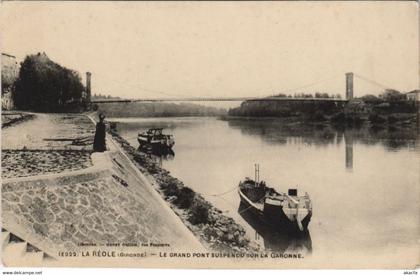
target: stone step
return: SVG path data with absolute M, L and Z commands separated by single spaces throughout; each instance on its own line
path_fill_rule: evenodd
M 51 263 L 56 261 L 56 259 L 43 252 L 38 248 L 15 235 L 3 228 L 1 228 L 2 240 L 1 258 L 5 266 L 36 266 L 40 267 L 51 262 Z
M 3 251 L 5 247 L 9 244 L 10 236 L 10 232 L 6 231 L 2 231 L 1 244 L 2 246 L 1 247 Z
M 44 253 L 42 252 L 28 252 L 21 258 L 20 262 L 22 263 L 19 265 L 24 266 L 39 266 L 39 267 L 43 266 Z
M 27 246 L 26 242 L 17 242 L 15 243 L 10 243 L 3 249 L 2 254 L 2 259 L 5 266 L 20 266 L 20 262 L 22 257 L 26 254 L 26 250 Z
M 55 263 L 57 260 L 54 258 L 44 253 L 43 260 L 43 264 L 44 262 L 47 266 L 50 263 Z

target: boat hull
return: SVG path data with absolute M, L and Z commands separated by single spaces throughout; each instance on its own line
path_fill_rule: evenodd
M 150 142 L 144 139 L 139 138 L 137 139 L 138 141 L 140 146 L 143 147 L 147 146 L 158 149 L 166 149 L 164 148 L 172 149 L 172 148 L 174 144 L 173 142 L 159 142 L 161 141 L 154 142 L 152 141 Z
M 255 230 L 257 234 L 263 238 L 264 248 L 267 250 L 279 252 L 284 253 L 287 251 L 293 251 L 306 252 L 308 256 L 312 251 L 312 242 L 309 230 L 302 232 L 298 234 L 294 233 L 290 234 L 285 230 L 280 229 L 270 225 L 264 222 L 257 216 L 252 212 L 248 210 L 245 205 L 241 201 L 238 211 L 239 215 Z
M 282 206 L 273 205 L 269 205 L 265 204 L 262 210 L 259 208 L 247 198 L 243 192 L 239 188 L 239 193 L 241 202 L 247 211 L 250 211 L 257 218 L 261 221 L 275 229 L 279 231 L 285 231 L 289 233 L 294 233 L 299 234 L 308 231 L 308 227 L 312 214 L 311 210 L 301 221 L 302 229 L 301 229 L 296 221 L 291 221 L 284 212 Z

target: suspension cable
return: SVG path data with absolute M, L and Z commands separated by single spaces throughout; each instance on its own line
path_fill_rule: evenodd
M 372 80 L 363 76 L 360 75 L 356 73 L 352 73 L 355 74 L 353 75 L 365 81 L 380 87 L 384 89 L 393 89 L 388 86 L 386 86 L 374 80 Z
M 335 79 L 340 75 L 338 74 L 336 74 L 332 76 L 332 77 L 321 80 L 314 82 L 301 86 L 295 88 L 289 89 L 283 91 L 284 93 L 288 93 L 296 91 L 302 89 L 311 87 L 328 81 Z
M 168 96 L 178 96 L 187 97 L 187 95 L 183 94 L 174 93 L 170 93 L 166 91 L 157 90 L 153 89 L 146 88 L 142 86 L 135 84 L 129 84 L 125 82 L 116 79 L 112 79 L 112 82 L 116 82 L 119 84 L 117 85 L 123 86 L 127 88 L 137 89 L 145 92 L 151 94 L 160 94 Z M 108 79 L 109 79 L 109 77 L 104 75 L 98 74 L 96 75 L 99 75 L 99 78 L 104 77 Z M 188 95 L 188 97 L 193 97 L 195 96 Z

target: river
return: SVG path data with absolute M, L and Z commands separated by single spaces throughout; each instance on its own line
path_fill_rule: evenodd
M 268 249 L 283 252 L 297 251 L 306 256 L 326 255 L 374 255 L 381 257 L 401 251 L 418 251 L 420 177 L 419 173 L 420 155 L 418 132 L 389 129 L 338 129 L 328 126 L 286 125 L 274 119 L 247 119 L 222 120 L 215 118 L 117 118 L 109 120 L 119 122 L 117 127 L 120 134 L 137 148 L 137 133 L 151 127 L 161 127 L 175 136 L 174 156 L 159 158 L 162 166 L 186 184 L 245 227 L 249 237 Z M 257 162 L 260 166 L 260 178 L 279 191 L 286 192 L 288 188 L 298 187 L 299 192 L 308 192 L 313 202 L 313 215 L 309 228 L 310 235 L 301 238 L 296 238 L 279 234 L 259 223 L 246 213 L 239 209 L 239 196 L 235 188 L 239 181 L 247 177 L 254 178 L 254 166 Z

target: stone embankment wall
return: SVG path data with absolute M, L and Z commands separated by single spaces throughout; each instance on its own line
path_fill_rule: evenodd
M 155 188 L 164 199 L 169 203 L 171 207 L 184 223 L 202 242 L 206 246 L 212 250 L 232 252 L 239 251 L 245 252 L 256 251 L 260 249 L 257 244 L 252 242 L 246 237 L 244 228 L 238 224 L 230 217 L 223 215 L 221 211 L 209 203 L 199 194 L 187 187 L 179 180 L 171 176 L 169 172 L 162 168 L 151 158 L 148 155 L 137 150 L 133 147 L 115 131 L 111 131 L 112 135 L 122 148 L 137 165 L 138 169 L 143 173 L 150 176 Z
M 80 252 L 94 249 L 132 252 L 180 250 L 200 251 L 204 249 L 200 243 L 173 212 L 133 165 L 129 159 L 114 146 L 112 140 L 107 141 L 109 151 L 102 153 L 93 153 L 77 158 L 86 151 L 67 151 L 63 156 L 56 150 L 46 150 L 50 148 L 74 147 L 74 140 L 65 135 L 66 131 L 61 131 L 61 127 L 72 128 L 77 126 L 72 124 L 76 121 L 91 122 L 78 124 L 79 129 L 73 132 L 73 138 L 78 138 L 95 126 L 87 117 L 60 115 L 58 122 L 66 121 L 72 125 L 65 126 L 60 124 L 55 128 L 45 132 L 47 136 L 34 136 L 30 145 L 31 151 L 8 150 L 8 158 L 2 159 L 3 165 L 16 172 L 7 172 L 8 178 L 2 178 L 2 227 L 20 238 L 29 242 L 35 247 L 58 260 L 55 265 L 87 265 L 104 266 L 103 262 L 92 263 L 91 259 L 76 258 L 71 259 L 59 257 L 58 251 L 71 251 Z M 26 165 L 28 170 L 21 170 L 23 162 L 32 158 L 32 162 L 42 162 L 43 158 L 46 162 L 42 170 L 32 170 L 34 165 Z M 51 126 L 56 119 L 55 115 L 48 115 L 36 122 Z M 28 130 L 23 123 L 20 131 L 24 132 Z M 127 259 L 115 259 L 118 263 L 131 260 Z M 66 168 L 78 168 L 82 169 L 72 171 Z M 36 146 L 44 150 L 33 151 Z M 109 246 L 109 244 L 121 244 L 117 247 Z M 63 160 L 62 165 L 57 165 L 58 160 Z M 22 153 L 28 155 L 22 158 Z
M 149 206 L 157 207 L 156 203 L 151 203 L 147 200 L 142 199 L 143 195 L 133 185 L 127 186 L 123 185 L 124 180 L 118 175 L 106 170 L 94 172 L 88 172 L 77 175 L 66 175 L 56 178 L 33 181 L 23 181 L 16 183 L 5 183 L 2 188 L 3 196 L 2 206 L 4 213 L 4 225 L 13 227 L 6 229 L 16 232 L 19 236 L 23 236 L 42 247 L 46 244 L 50 244 L 49 249 L 57 250 L 64 249 L 72 251 L 83 251 L 84 247 L 78 245 L 82 243 L 93 244 L 97 247 L 112 243 L 138 244 L 143 243 L 170 243 L 167 237 L 173 235 L 169 231 L 177 229 L 166 225 L 162 218 L 158 218 L 157 210 L 152 210 Z M 55 252 L 50 255 L 57 256 Z

